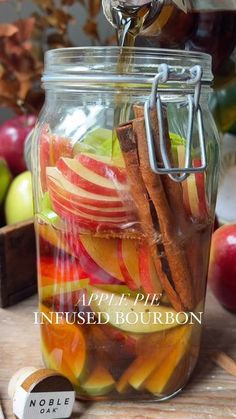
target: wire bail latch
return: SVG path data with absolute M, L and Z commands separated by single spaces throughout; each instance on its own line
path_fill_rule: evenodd
M 201 65 L 196 65 L 189 70 L 185 69 L 179 73 L 175 70 L 171 70 L 167 64 L 160 64 L 159 71 L 153 80 L 151 95 L 145 103 L 144 110 L 145 123 L 150 165 L 152 170 L 158 174 L 168 174 L 171 179 L 177 182 L 181 182 L 187 178 L 192 173 L 197 173 L 205 171 L 207 167 L 205 140 L 202 113 L 201 107 L 199 102 L 201 90 L 201 83 L 203 71 Z M 187 94 L 187 100 L 183 105 L 188 107 L 188 122 L 186 140 L 185 163 L 184 168 L 172 167 L 166 148 L 164 128 L 164 105 L 162 101 L 161 96 L 158 90 L 160 84 L 164 84 L 169 81 L 183 81 L 190 85 L 195 87 L 194 94 Z M 193 136 L 193 127 L 195 118 L 197 118 L 197 122 L 201 160 L 201 167 L 192 167 L 191 152 Z M 165 167 L 160 167 L 157 162 L 154 138 L 151 121 L 151 111 L 156 108 L 159 133 L 160 147 L 160 151 L 162 159 L 162 165 Z

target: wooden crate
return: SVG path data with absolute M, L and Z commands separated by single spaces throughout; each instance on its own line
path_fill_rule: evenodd
M 33 220 L 0 228 L 0 307 L 6 307 L 14 304 L 34 294 L 37 290 L 36 256 L 36 251 L 35 236 Z

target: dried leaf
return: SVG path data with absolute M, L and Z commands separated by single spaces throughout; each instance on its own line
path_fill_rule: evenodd
M 72 6 L 75 2 L 77 0 L 63 0 L 61 1 L 63 6 Z
M 24 42 L 28 40 L 29 40 L 32 35 L 33 30 L 35 25 L 35 18 L 33 17 L 28 17 L 30 18 L 22 19 L 21 19 L 15 22 L 15 24 L 18 29 L 17 35 L 19 42 Z
M 30 73 L 34 70 L 35 66 L 34 65 L 34 61 L 30 54 L 25 54 L 23 55 L 14 57 L 13 62 L 14 67 L 18 73 L 26 73 L 24 74 Z
M 47 39 L 47 43 L 50 49 L 64 47 L 69 47 L 73 46 L 73 45 L 67 37 L 63 36 L 63 34 L 55 32 L 48 35 Z
M 31 42 L 28 40 L 31 38 L 35 23 L 35 19 L 31 16 L 30 18 L 19 20 L 15 22 L 15 26 L 17 27 L 17 32 L 12 35 L 11 37 L 7 37 L 4 42 L 5 51 L 7 55 L 13 55 L 11 54 L 19 55 L 23 54 L 25 50 L 29 50 L 31 47 Z
M 17 31 L 18 33 L 18 29 L 16 25 L 8 23 L 4 24 L 5 23 L 1 24 L 0 25 L 0 37 L 10 37 L 16 33 Z
M 52 12 L 55 7 L 54 2 L 53 0 L 52 0 L 34 0 L 34 3 L 38 5 L 41 9 L 48 11 L 51 10 Z
M 61 33 L 65 33 L 69 22 L 73 21 L 74 19 L 71 15 L 64 11 L 59 9 L 55 9 L 50 15 L 46 16 L 46 19 L 50 26 L 53 27 L 57 28 Z
M 99 40 L 99 35 L 98 31 L 97 24 L 96 22 L 91 20 L 87 20 L 86 24 L 83 27 L 84 32 L 90 37 L 95 39 L 98 40 Z
M 1 96 L 2 96 L 9 99 L 16 98 L 19 87 L 19 81 L 13 77 L 9 76 L 10 75 L 5 75 L 5 77 L 2 77 L 0 80 L 0 88 Z
M 88 0 L 88 7 L 90 18 L 94 18 L 99 14 L 101 6 L 101 0 Z
M 67 47 L 72 46 L 68 35 L 68 25 L 74 21 L 73 17 L 68 11 L 71 6 L 80 4 L 84 8 L 88 15 L 88 19 L 83 29 L 88 36 L 94 41 L 100 42 L 96 20 L 101 8 L 102 0 L 32 0 L 39 7 L 29 18 L 19 20 L 14 23 L 8 23 L 0 24 L 0 106 L 5 105 L 10 107 L 18 113 L 26 110 L 37 113 L 43 104 L 44 94 L 40 86 L 40 80 L 43 69 L 43 52 L 49 48 Z M 23 0 L 16 0 L 20 6 Z M 1 3 L 5 0 L 0 0 Z
M 30 90 L 32 86 L 32 81 L 29 79 L 27 79 L 25 80 L 20 83 L 20 87 L 18 93 L 18 97 L 23 100 L 24 100 L 26 96 Z

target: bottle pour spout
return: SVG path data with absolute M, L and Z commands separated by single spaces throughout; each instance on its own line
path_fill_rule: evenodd
M 106 17 L 109 22 L 117 29 L 118 41 L 119 45 L 122 46 L 128 45 L 131 46 L 135 42 L 132 42 L 139 33 L 151 25 L 164 4 L 164 0 L 130 0 L 126 1 L 122 0 L 103 0 L 103 10 Z

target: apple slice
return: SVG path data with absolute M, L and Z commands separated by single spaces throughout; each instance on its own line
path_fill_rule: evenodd
M 132 213 L 127 206 L 127 210 L 126 211 L 125 207 L 108 208 L 104 208 L 100 209 L 90 205 L 81 204 L 75 201 L 69 200 L 62 195 L 57 192 L 53 191 L 55 190 L 50 190 L 50 196 L 52 200 L 56 200 L 58 201 L 63 205 L 70 208 L 74 211 L 78 211 L 81 213 L 83 213 L 88 216 L 89 215 L 95 216 L 116 218 L 119 217 L 128 217 L 128 220 L 134 218 L 134 216 L 131 218 Z
M 61 230 L 57 229 L 50 224 L 46 224 L 41 222 L 40 216 L 37 217 L 39 217 L 39 221 L 35 223 L 35 228 L 38 234 L 38 237 L 42 239 L 54 247 L 58 248 L 63 251 L 70 253 L 70 250 L 67 244 L 63 235 L 63 233 Z
M 78 385 L 78 380 L 81 376 L 84 370 L 86 362 L 86 340 L 81 328 L 78 325 L 66 323 L 65 318 L 60 318 L 60 324 L 54 322 L 51 324 L 45 321 L 41 327 L 42 342 L 46 350 L 45 353 L 46 363 L 48 363 L 48 357 L 50 353 L 50 360 L 54 368 L 69 378 L 73 383 Z M 43 305 L 40 305 L 40 312 L 50 316 L 50 309 Z
M 64 158 L 60 158 L 57 163 L 57 167 L 66 178 L 72 183 L 81 188 L 93 193 L 109 196 L 119 196 L 128 192 L 129 188 L 127 184 L 122 184 L 114 179 L 112 180 L 99 175 L 90 170 L 85 167 L 78 161 L 74 159 Z
M 113 227 L 121 228 L 121 227 L 126 225 L 128 221 L 132 221 L 125 217 L 118 217 L 114 218 L 110 217 L 100 217 L 96 216 L 88 215 L 79 211 L 74 211 L 67 207 L 63 205 L 55 199 L 52 199 L 53 208 L 55 212 L 59 214 L 62 219 L 64 218 L 68 224 L 77 224 L 83 226 L 91 227 L 91 229 L 105 229 L 113 229 Z
M 149 247 L 145 244 L 140 244 L 139 251 L 139 271 L 141 284 L 144 291 L 148 294 L 157 294 L 161 297 L 163 290 L 163 289 L 160 282 L 156 272 L 155 266 L 151 255 Z
M 187 351 L 190 340 L 192 329 L 191 325 L 186 325 L 182 330 L 182 335 L 174 346 L 171 351 L 166 351 L 166 355 L 161 363 L 158 363 L 158 365 L 152 373 L 145 383 L 145 389 L 151 392 L 151 393 L 159 395 L 162 394 L 171 377 L 180 361 Z
M 48 368 L 52 370 L 57 371 L 61 373 L 68 378 L 71 382 L 73 384 L 76 386 L 78 385 L 78 381 L 77 378 L 72 370 L 72 368 L 71 364 L 68 364 L 64 359 L 62 362 L 63 353 L 61 349 L 56 347 L 53 349 L 48 349 L 47 346 L 47 342 L 44 342 L 44 341 L 42 336 L 41 343 L 41 351 L 44 365 Z
M 130 385 L 137 390 L 143 389 L 147 380 L 155 370 L 162 363 L 175 347 L 178 342 L 183 339 L 190 325 L 185 325 L 183 326 L 174 328 L 151 336 L 145 343 L 145 352 L 143 349 L 144 342 L 141 338 L 142 347 L 139 354 L 136 358 L 124 372 L 117 384 L 117 390 L 121 393 L 127 390 Z
M 149 304 L 145 304 L 141 301 L 136 301 L 131 298 L 127 297 L 122 305 L 120 303 L 120 296 L 114 293 L 106 292 L 95 287 L 89 286 L 88 291 L 89 295 L 93 295 L 99 297 L 91 302 L 91 308 L 96 313 L 106 313 L 110 324 L 118 329 L 131 333 L 137 334 L 141 333 L 146 334 L 158 332 L 179 326 L 179 323 L 186 322 L 186 317 L 185 313 L 178 313 L 173 309 L 161 306 L 162 305 L 157 306 Z M 167 323 L 166 319 L 167 312 L 172 317 L 172 321 Z M 109 304 L 111 300 L 113 304 Z M 154 320 L 158 318 L 158 322 Z M 97 301 L 99 301 L 99 306 L 97 302 Z
M 207 217 L 208 213 L 208 209 L 206 193 L 205 186 L 205 173 L 203 172 L 198 173 L 190 174 L 186 180 L 182 183 L 183 191 L 183 198 L 185 207 L 188 214 L 189 215 L 199 219 L 203 219 Z M 185 146 L 179 145 L 177 148 L 179 165 L 180 167 L 184 167 Z M 193 167 L 197 168 L 201 166 L 202 164 L 200 159 L 193 159 Z
M 119 265 L 117 248 L 119 239 L 115 239 L 109 238 L 110 239 L 94 237 L 88 234 L 79 235 L 79 239 L 83 246 L 86 251 L 89 255 L 94 261 L 99 266 L 105 271 L 112 276 L 113 276 L 123 282 L 123 276 Z
M 100 396 L 104 395 L 108 393 L 113 389 L 115 385 L 115 381 L 109 371 L 101 365 L 98 365 L 90 375 L 86 381 L 81 385 L 81 389 L 87 394 L 93 396 Z
M 60 172 L 57 168 L 51 167 L 47 167 L 47 181 L 48 189 L 58 193 L 68 199 L 82 204 L 94 206 L 100 208 L 113 208 L 122 207 L 128 202 L 122 200 L 118 197 L 110 197 L 108 198 L 105 196 L 90 192 L 78 187 L 67 180 Z M 129 203 L 132 202 L 129 196 Z M 132 208 L 134 207 L 132 204 Z
M 66 234 L 68 244 L 70 247 L 74 255 L 78 258 L 80 266 L 90 279 L 92 284 L 113 284 L 122 285 L 121 280 L 112 275 L 97 264 L 95 260 L 94 261 L 87 251 L 80 239 L 81 236 L 75 236 L 69 233 Z
M 50 285 L 42 285 L 46 283 L 47 283 L 47 279 L 39 277 L 39 296 L 41 301 L 44 301 L 55 297 L 55 301 L 57 302 L 59 300 L 60 296 L 66 296 L 66 294 L 69 300 L 70 296 L 71 295 L 75 293 L 78 293 L 89 285 L 89 281 L 87 278 L 78 280 L 63 282 L 65 283 L 58 283 L 60 284 L 55 283 Z M 77 302 L 79 298 L 78 298 L 76 302 L 75 303 Z M 64 310 L 60 310 L 58 311 L 62 311 Z
M 96 156 L 93 154 L 85 153 L 81 153 L 77 155 L 76 154 L 75 159 L 77 160 L 86 168 L 91 170 L 97 174 L 112 180 L 113 179 L 121 183 L 127 183 L 127 177 L 124 162 L 120 159 L 113 160 L 109 157 L 105 156 Z
M 56 286 L 62 283 L 77 281 L 80 279 L 83 279 L 87 277 L 81 268 L 79 264 L 78 259 L 72 256 L 68 255 L 64 255 L 64 257 L 61 256 L 54 259 L 51 257 L 41 256 L 38 263 L 38 272 L 40 280 L 40 286 L 52 285 Z
M 204 172 L 198 172 L 200 173 L 195 173 L 196 184 L 198 196 L 199 204 L 199 211 L 201 218 L 206 218 L 209 214 L 209 209 L 208 211 L 209 206 L 207 203 L 207 198 L 206 191 L 205 187 L 206 177 Z M 193 167 L 197 168 L 202 166 L 202 163 L 200 159 L 193 159 Z
M 139 245 L 136 241 L 127 239 L 118 239 L 118 258 L 121 272 L 126 283 L 130 290 L 135 290 L 140 288 L 140 278 L 138 266 L 138 261 Z

